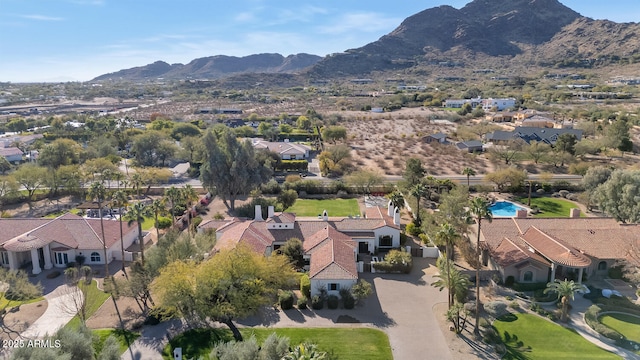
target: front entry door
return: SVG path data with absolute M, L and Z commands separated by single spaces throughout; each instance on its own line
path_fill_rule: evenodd
M 367 253 L 369 252 L 368 243 L 366 242 L 359 242 L 359 253 Z

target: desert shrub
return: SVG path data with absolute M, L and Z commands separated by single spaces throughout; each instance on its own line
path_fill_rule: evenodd
M 300 278 L 300 290 L 303 295 L 304 296 L 308 298 L 312 296 L 310 294 L 311 286 L 311 285 L 309 277 L 306 273 Z
M 8 288 L 3 296 L 9 300 L 15 300 L 19 301 L 33 299 L 42 296 L 42 286 L 39 284 L 34 284 L 29 281 L 27 273 L 23 271 L 10 271 L 0 267 L 0 281 L 8 284 Z
M 408 224 L 407 223 L 405 231 L 409 234 L 413 236 L 419 236 L 422 232 L 421 228 L 418 226 L 417 226 L 412 222 Z
M 510 296 L 506 296 L 505 298 L 507 301 L 511 301 L 515 299 L 513 297 L 509 295 Z
M 328 299 L 327 300 L 327 304 L 329 309 L 337 309 L 339 304 L 339 300 L 338 296 L 334 295 L 329 295 Z
M 261 190 L 263 194 L 279 194 L 281 190 L 281 186 L 280 185 L 277 181 L 272 179 L 272 180 L 261 186 Z
M 292 291 L 280 291 L 279 294 L 278 299 L 280 306 L 283 310 L 288 310 L 292 308 L 293 308 L 294 300 L 294 295 Z
M 484 304 L 484 309 L 486 313 L 495 318 L 497 318 L 508 313 L 507 306 L 507 304 L 501 301 L 494 301 Z
M 342 298 L 345 310 L 346 309 L 353 309 L 355 306 L 355 299 L 351 293 L 348 293 L 348 295 Z
M 608 276 L 613 279 L 622 279 L 623 275 L 623 267 L 621 266 L 613 266 L 615 267 L 610 267 L 608 271 Z
M 479 327 L 484 328 L 488 328 L 490 326 L 490 322 L 485 318 L 484 317 L 480 317 L 478 322 L 479 326 Z
M 351 293 L 352 293 L 356 301 L 359 302 L 368 297 L 373 293 L 372 285 L 364 279 L 360 279 L 357 284 L 353 285 L 351 289 Z
M 315 310 L 319 310 L 323 308 L 324 304 L 323 298 L 315 294 L 312 299 L 312 308 Z
M 512 275 L 508 276 L 507 277 L 505 280 L 505 286 L 508 287 L 512 287 L 514 285 L 515 279 Z
M 514 301 L 510 302 L 509 307 L 513 309 L 517 309 L 516 310 L 520 308 L 520 304 L 516 301 L 518 300 L 512 300 Z
M 302 297 L 297 300 L 297 305 L 298 309 L 306 309 L 307 307 L 308 299 L 307 297 L 303 295 Z
M 164 217 L 159 217 L 158 220 L 158 228 L 161 229 L 166 229 L 172 226 L 172 221 L 170 218 Z
M 412 258 L 411 254 L 405 251 L 395 250 L 395 249 L 388 252 L 384 259 L 384 261 L 375 263 L 373 265 L 375 269 L 382 272 L 401 273 L 410 273 L 412 268 Z

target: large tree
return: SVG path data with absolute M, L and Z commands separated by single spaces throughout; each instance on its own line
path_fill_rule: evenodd
M 28 163 L 20 166 L 13 174 L 13 176 L 19 184 L 23 186 L 27 190 L 28 194 L 28 201 L 31 201 L 36 191 L 37 190 L 46 183 L 48 175 L 48 170 L 44 167 L 38 166 L 32 163 Z
M 640 223 L 640 170 L 622 170 L 618 169 L 613 172 L 608 180 L 595 189 L 593 197 L 603 211 L 617 220 L 626 223 Z
M 443 282 L 448 289 L 449 293 L 448 296 L 448 305 L 450 309 L 453 304 L 455 294 L 455 290 L 451 285 L 451 280 L 450 276 L 452 267 L 450 265 L 451 260 L 453 257 L 453 249 L 455 242 L 461 237 L 449 223 L 444 223 L 436 234 L 436 239 L 438 243 L 445 245 L 446 251 L 444 258 L 444 263 L 442 266 L 440 276 Z
M 470 187 L 470 176 L 474 176 L 476 175 L 476 171 L 472 168 L 468 167 L 465 167 L 462 171 L 462 175 L 466 175 L 467 179 L 467 187 Z
M 153 215 L 150 208 L 145 206 L 145 204 L 141 202 L 137 202 L 130 206 L 127 212 L 124 217 L 128 222 L 128 226 L 134 225 L 132 223 L 137 223 L 138 233 L 138 240 L 140 248 L 141 256 L 141 261 L 144 266 L 145 259 L 145 247 L 142 229 L 142 224 L 144 221 L 145 217 L 149 217 Z
M 407 182 L 407 186 L 411 187 L 418 183 L 423 179 L 426 174 L 426 169 L 424 168 L 421 160 L 417 158 L 408 158 L 406 162 L 405 169 L 403 176 L 404 180 Z
M 131 150 L 138 165 L 143 166 L 164 166 L 165 162 L 174 155 L 177 150 L 177 148 L 172 140 L 169 140 L 168 136 L 159 131 L 149 130 L 144 133 L 136 137 L 133 143 Z
M 555 279 L 554 282 L 547 283 L 547 287 L 544 291 L 545 294 L 550 293 L 549 292 L 557 294 L 558 299 L 561 300 L 562 308 L 561 321 L 566 322 L 567 320 L 570 300 L 573 300 L 576 292 L 583 291 L 586 289 L 585 285 L 576 283 L 572 280 L 570 281 L 566 280 L 562 281 Z
M 163 307 L 177 311 L 178 315 L 191 319 L 203 321 L 211 320 L 223 323 L 229 327 L 237 341 L 242 341 L 242 335 L 235 325 L 234 321 L 254 314 L 262 307 L 273 303 L 278 289 L 290 286 L 295 274 L 287 257 L 280 255 L 273 255 L 269 257 L 256 253 L 243 245 L 233 249 L 223 250 L 208 260 L 199 264 L 177 261 L 166 266 L 154 283 L 154 288 Z
M 56 140 L 42 148 L 38 157 L 38 164 L 55 169 L 63 165 L 68 165 L 78 163 L 81 146 L 71 139 L 65 139 L 61 138 Z
M 477 223 L 476 255 L 476 256 L 480 256 L 480 239 L 481 223 L 483 219 L 492 222 L 492 214 L 489 203 L 483 198 L 477 197 L 470 201 L 469 213 L 471 217 L 473 217 Z M 479 261 L 476 267 L 476 277 L 475 281 L 476 285 L 476 304 L 475 317 L 474 332 L 478 333 L 479 329 L 478 324 L 479 320 L 480 300 L 480 268 L 483 262 Z
M 573 134 L 565 133 L 558 136 L 556 143 L 554 145 L 554 151 L 560 156 L 561 160 L 561 166 L 565 166 L 564 165 L 566 159 L 565 154 L 575 155 L 575 146 L 577 142 L 577 137 Z
M 345 176 L 345 181 L 351 186 L 355 188 L 358 193 L 365 194 L 370 194 L 373 187 L 377 186 L 382 185 L 384 181 L 384 177 L 379 173 L 374 171 L 368 170 L 359 170 Z
M 201 168 L 201 180 L 204 187 L 217 194 L 229 203 L 230 210 L 235 211 L 235 201 L 238 195 L 247 194 L 268 179 L 271 173 L 269 169 L 257 161 L 254 149 L 250 141 L 239 142 L 230 129 L 226 128 L 217 136 L 213 131 L 209 131 L 204 138 L 206 158 Z
M 429 190 L 426 185 L 420 182 L 415 185 L 409 189 L 410 195 L 416 198 L 416 207 L 414 216 L 415 218 L 414 222 L 416 226 L 421 226 L 422 220 L 420 213 L 420 203 L 422 199 L 429 195 Z

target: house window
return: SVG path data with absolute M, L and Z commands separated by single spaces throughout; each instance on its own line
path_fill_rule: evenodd
M 1 260 L 3 265 L 9 265 L 9 256 L 7 251 L 2 251 L 1 254 Z
M 524 273 L 523 280 L 525 282 L 529 282 L 533 281 L 533 275 L 532 271 L 527 271 Z
M 599 262 L 598 266 L 598 270 L 606 270 L 607 268 L 607 263 L 604 261 L 600 261 L 602 262 Z
M 90 256 L 91 263 L 92 262 L 100 262 L 101 260 L 100 254 L 97 252 L 92 252 Z
M 68 262 L 68 254 L 65 252 L 54 252 L 54 258 L 56 265 L 66 265 Z
M 391 247 L 392 245 L 392 243 L 393 237 L 389 235 L 384 235 L 386 236 L 380 236 L 379 241 L 379 246 L 382 247 Z
M 340 289 L 340 285 L 337 283 L 330 283 L 328 287 L 328 290 L 331 291 L 339 291 Z

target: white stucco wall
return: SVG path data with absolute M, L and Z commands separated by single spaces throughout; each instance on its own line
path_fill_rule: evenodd
M 396 248 L 400 246 L 400 230 L 387 226 L 385 226 L 374 230 L 375 238 L 375 246 L 380 247 L 379 242 L 379 238 L 382 236 L 392 236 L 392 247 Z
M 327 295 L 335 295 L 340 297 L 339 290 L 333 291 L 329 291 L 329 284 L 334 283 L 339 284 L 339 289 L 350 288 L 357 283 L 357 279 L 347 280 L 333 280 L 315 279 L 311 279 L 311 296 L 320 295 L 320 290 L 324 287 L 327 291 Z

